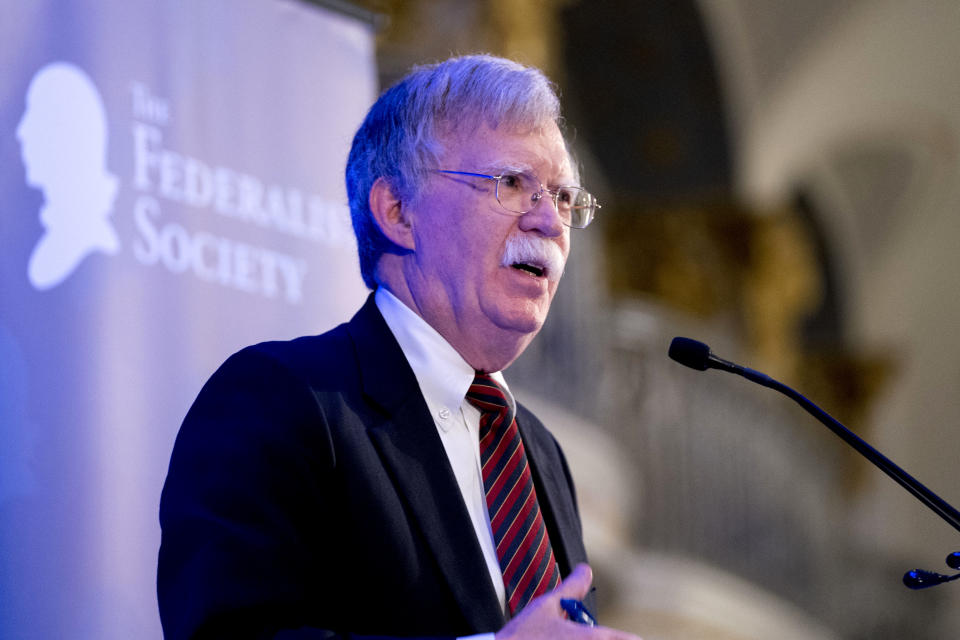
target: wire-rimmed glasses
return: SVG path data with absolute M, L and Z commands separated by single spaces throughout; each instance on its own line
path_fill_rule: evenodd
M 497 175 L 451 170 L 436 170 L 440 173 L 477 177 L 495 181 L 495 196 L 499 204 L 507 211 L 521 216 L 536 207 L 545 192 L 550 195 L 563 223 L 572 228 L 582 229 L 587 227 L 593 220 L 597 211 L 601 206 L 592 194 L 580 187 L 563 185 L 552 188 L 544 186 L 535 175 L 524 172 L 507 172 Z

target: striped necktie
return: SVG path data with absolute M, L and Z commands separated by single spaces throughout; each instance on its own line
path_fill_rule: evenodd
M 506 597 L 511 614 L 515 615 L 530 600 L 555 588 L 560 582 L 560 576 L 537 498 L 528 461 L 515 419 L 515 411 L 503 388 L 487 374 L 478 372 L 465 398 L 481 411 L 480 428 L 480 452 L 483 481 L 494 540 L 505 587 Z

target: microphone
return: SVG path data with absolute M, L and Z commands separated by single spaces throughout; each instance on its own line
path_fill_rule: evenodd
M 708 346 L 701 342 L 689 338 L 681 337 L 675 337 L 672 341 L 668 351 L 668 354 L 670 358 L 686 366 L 698 370 L 703 371 L 710 368 L 710 359 L 712 355 Z
M 672 341 L 668 351 L 669 357 L 683 365 L 700 371 L 704 371 L 711 368 L 720 370 L 739 375 L 759 384 L 780 390 L 776 385 L 785 386 L 765 374 L 755 370 L 715 356 L 705 343 L 690 338 L 680 337 L 675 337 Z
M 953 580 L 960 579 L 960 574 L 949 576 L 921 569 L 915 569 L 904 573 L 903 580 L 904 585 L 911 589 L 916 590 L 927 588 Z M 954 569 L 960 569 L 960 552 L 953 552 L 947 556 L 945 561 L 947 565 Z
M 766 378 L 765 375 L 732 362 L 716 357 L 705 343 L 690 338 L 676 337 L 672 340 L 668 353 L 669 357 L 683 365 L 697 370 L 704 371 L 710 368 L 715 368 L 744 376 L 747 372 Z
M 949 576 L 933 572 L 920 569 L 915 569 L 904 573 L 903 580 L 904 585 L 913 590 L 918 590 L 931 587 L 960 578 L 960 574 L 956 574 Z
M 668 352 L 670 358 L 688 367 L 701 371 L 713 368 L 736 374 L 788 396 L 853 448 L 956 529 L 960 532 L 960 512 L 922 484 L 807 398 L 792 388 L 760 372 L 717 357 L 711 351 L 706 344 L 689 338 L 674 337 Z M 960 574 L 948 576 L 918 569 L 906 573 L 903 578 L 904 584 L 913 589 L 921 589 L 959 578 Z M 947 556 L 947 565 L 960 570 L 960 551 Z

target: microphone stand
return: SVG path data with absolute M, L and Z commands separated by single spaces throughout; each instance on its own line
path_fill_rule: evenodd
M 717 357 L 710 350 L 706 344 L 687 338 L 676 337 L 672 342 L 669 352 L 670 357 L 683 365 L 699 370 L 713 368 L 739 375 L 751 381 L 779 392 L 794 400 L 800 406 L 905 489 L 912 495 L 960 532 L 960 512 L 838 421 L 825 411 L 793 388 L 763 373 Z M 919 569 L 915 569 L 904 573 L 903 582 L 910 589 L 922 589 L 960 578 L 960 573 L 949 576 Z M 960 570 L 960 552 L 955 552 L 946 557 L 947 566 Z

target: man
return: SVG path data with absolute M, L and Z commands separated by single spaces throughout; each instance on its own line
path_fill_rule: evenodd
M 417 69 L 378 99 L 355 137 L 347 168 L 347 183 L 363 278 L 375 292 L 351 321 L 323 335 L 250 347 L 231 357 L 206 384 L 180 429 L 161 503 L 162 540 L 158 574 L 159 608 L 167 637 L 246 637 L 317 638 L 383 636 L 449 637 L 483 633 L 499 638 L 632 638 L 629 634 L 565 620 L 560 598 L 585 599 L 590 585 L 572 483 L 559 446 L 531 413 L 514 404 L 499 372 L 519 356 L 544 323 L 569 251 L 570 226 L 587 226 L 597 206 L 591 195 L 577 186 L 577 176 L 558 126 L 559 101 L 541 72 L 503 59 L 472 55 Z

